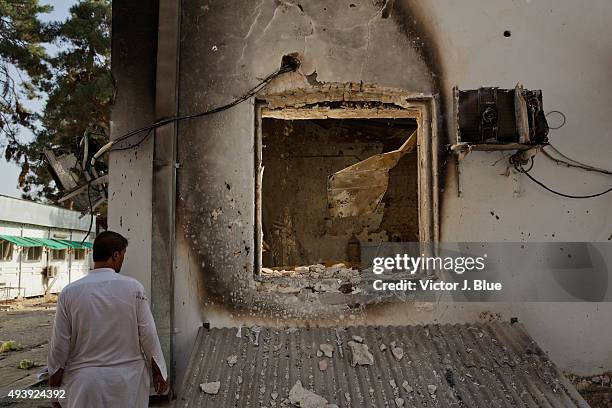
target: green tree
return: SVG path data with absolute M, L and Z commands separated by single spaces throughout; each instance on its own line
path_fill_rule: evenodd
M 3 143 L 5 158 L 22 164 L 22 173 L 20 178 L 23 182 L 28 166 L 28 159 L 25 153 L 25 147 L 18 138 L 20 127 L 33 129 L 37 116 L 28 111 L 24 106 L 24 99 L 38 99 L 44 83 L 52 78 L 47 61 L 47 54 L 43 45 L 51 41 L 54 36 L 53 25 L 41 23 L 38 15 L 51 11 L 51 6 L 42 6 L 38 4 L 38 0 L 0 0 L 0 132 L 3 136 Z
M 35 139 L 29 144 L 20 146 L 19 153 L 7 157 L 22 165 L 22 175 L 20 185 L 26 198 L 57 200 L 58 192 L 47 169 L 41 154 L 45 148 L 52 148 L 55 152 L 69 151 L 77 153 L 81 147 L 79 143 L 83 136 L 88 135 L 90 142 L 90 152 L 108 141 L 110 113 L 114 92 L 114 87 L 110 71 L 111 19 L 111 0 L 82 0 L 71 8 L 69 17 L 66 21 L 53 23 L 45 29 L 53 36 L 54 43 L 59 49 L 56 55 L 43 57 L 48 73 L 41 76 L 36 85 L 47 94 L 47 98 L 43 111 L 36 118 L 38 124 L 34 128 Z
M 48 97 L 41 119 L 41 129 L 37 132 L 35 141 L 28 146 L 29 171 L 22 187 L 25 193 L 33 198 L 37 197 L 56 198 L 57 190 L 52 187 L 51 178 L 44 163 L 38 154 L 45 148 L 77 152 L 81 149 L 79 143 L 84 134 L 88 136 L 90 141 L 90 152 L 108 141 L 110 113 L 114 90 L 110 69 L 110 49 L 111 5 L 109 0 L 84 0 L 70 9 L 70 18 L 57 27 L 57 44 L 61 50 L 55 57 L 48 59 L 52 69 L 53 77 L 46 85 Z

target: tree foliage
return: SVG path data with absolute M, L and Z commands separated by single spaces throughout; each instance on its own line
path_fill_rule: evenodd
M 34 97 L 46 96 L 44 107 L 39 114 L 29 116 L 25 122 L 16 121 L 14 114 L 19 115 L 16 104 L 13 108 L 12 125 L 27 126 L 34 134 L 34 140 L 28 143 L 19 142 L 17 138 L 13 144 L 9 143 L 5 149 L 5 158 L 22 165 L 22 172 L 19 182 L 25 197 L 33 199 L 45 198 L 54 201 L 58 193 L 41 155 L 44 148 L 51 148 L 58 152 L 65 151 L 79 152 L 82 136 L 88 135 L 92 149 L 108 141 L 110 109 L 113 99 L 113 84 L 110 72 L 110 49 L 111 5 L 110 0 L 82 0 L 70 8 L 70 16 L 66 21 L 42 24 L 36 14 L 48 12 L 49 8 L 38 5 L 38 0 L 0 0 L 0 8 L 5 7 L 5 3 L 28 4 L 31 31 L 37 34 L 16 33 L 34 56 L 6 54 L 0 47 L 0 57 L 27 73 L 28 81 L 22 83 L 22 89 L 32 89 Z M 42 45 L 46 42 L 52 43 L 59 51 L 47 53 Z M 6 55 L 16 55 L 12 60 Z

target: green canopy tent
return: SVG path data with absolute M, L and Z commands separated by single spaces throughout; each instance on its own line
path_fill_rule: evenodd
M 44 245 L 36 239 L 32 238 L 14 236 L 10 235 L 0 235 L 0 239 L 10 242 L 18 246 L 25 247 L 37 247 Z

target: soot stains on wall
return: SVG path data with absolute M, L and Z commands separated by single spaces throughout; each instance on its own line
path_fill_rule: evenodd
M 359 83 L 364 89 L 373 84 L 383 89 L 403 90 L 406 95 L 430 95 L 434 89 L 434 78 L 422 56 L 420 43 L 400 28 L 394 18 L 383 18 L 382 12 L 386 3 L 318 0 L 303 2 L 266 0 L 257 1 L 215 2 L 196 0 L 182 3 L 179 76 L 179 114 L 184 115 L 222 105 L 240 96 L 278 68 L 283 54 L 299 53 L 302 72 L 284 75 L 269 85 L 268 91 L 281 92 L 312 88 L 306 77 L 317 72 L 317 85 Z M 177 178 L 177 236 L 182 236 L 188 244 L 194 269 L 201 270 L 203 303 L 218 299 L 225 307 L 239 307 L 258 311 L 295 309 L 305 316 L 311 309 L 295 303 L 293 308 L 283 299 L 256 293 L 253 279 L 255 214 L 254 167 L 255 109 L 249 102 L 220 113 L 183 122 L 178 125 L 178 160 L 181 166 Z M 393 229 L 399 222 L 392 217 L 382 217 L 379 228 L 385 231 Z M 381 95 L 374 100 L 388 99 L 393 102 L 402 95 Z M 396 6 L 384 13 L 393 17 Z M 411 235 L 400 225 L 400 235 Z M 392 181 L 388 192 L 402 188 L 394 186 Z M 335 313 L 327 307 L 320 307 L 323 312 Z

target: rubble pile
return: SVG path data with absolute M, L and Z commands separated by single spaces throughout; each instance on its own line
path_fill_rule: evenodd
M 306 266 L 298 266 L 291 269 L 278 269 L 261 268 L 261 276 L 278 278 L 283 280 L 262 282 L 258 285 L 261 290 L 268 290 L 286 294 L 298 294 L 304 291 L 319 293 L 330 293 L 353 294 L 359 293 L 363 290 L 357 287 L 362 281 L 359 271 L 350 267 L 343 263 L 339 263 L 330 266 L 326 266 L 322 264 L 317 264 Z
M 291 277 L 298 278 L 321 279 L 337 279 L 354 282 L 353 281 L 359 278 L 359 271 L 350 267 L 343 263 L 339 263 L 331 266 L 326 266 L 322 264 L 316 264 L 305 266 L 297 266 L 292 269 L 282 269 L 278 268 L 274 269 L 265 267 L 261 268 L 261 272 L 262 276 L 277 277 Z

